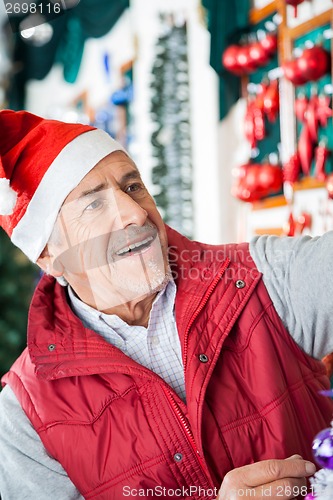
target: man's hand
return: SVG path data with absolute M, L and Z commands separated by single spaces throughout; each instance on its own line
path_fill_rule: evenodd
M 266 460 L 249 465 L 237 468 L 227 473 L 222 483 L 217 500 L 227 500 L 250 499 L 254 498 L 258 500 L 276 499 L 280 500 L 291 499 L 299 497 L 301 498 L 306 496 L 306 477 L 311 476 L 317 470 L 313 463 L 303 460 L 300 455 L 295 455 L 284 460 Z

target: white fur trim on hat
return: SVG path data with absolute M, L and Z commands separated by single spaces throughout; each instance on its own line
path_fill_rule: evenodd
M 109 154 L 115 151 L 127 151 L 104 131 L 96 129 L 81 134 L 65 146 L 49 167 L 34 194 L 25 213 L 14 229 L 11 238 L 13 243 L 18 247 L 34 262 L 38 259 L 49 239 L 61 206 L 68 195 L 79 183 L 88 172 L 101 160 Z
M 0 215 L 12 215 L 17 199 L 17 194 L 10 186 L 10 180 L 5 178 L 0 178 Z

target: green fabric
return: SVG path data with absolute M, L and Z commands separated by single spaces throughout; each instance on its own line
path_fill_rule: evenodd
M 80 20 L 77 16 L 73 15 L 69 17 L 69 18 L 58 48 L 55 57 L 55 62 L 60 62 L 63 66 L 63 72 L 65 81 L 69 83 L 73 83 L 76 81 L 80 67 L 83 54 L 84 46 L 87 37 L 84 34 Z
M 54 31 L 53 37 L 50 42 L 41 47 L 34 47 L 25 42 L 18 34 L 14 35 L 14 61 L 23 68 L 14 75 L 11 83 L 9 95 L 9 108 L 17 110 L 25 108 L 25 84 L 30 79 L 36 79 L 40 80 L 46 77 L 55 62 L 60 62 L 64 68 L 64 80 L 73 84 L 77 79 L 86 39 L 90 37 L 101 37 L 108 33 L 113 27 L 129 4 L 129 0 L 81 0 L 76 7 L 66 12 L 59 17 L 50 21 Z M 13 20 L 18 26 L 24 17 L 19 17 Z M 48 0 L 41 0 L 48 3 Z
M 211 35 L 210 63 L 219 76 L 220 108 L 220 119 L 223 119 L 233 104 L 237 101 L 240 96 L 240 85 L 239 78 L 226 71 L 222 64 L 222 55 L 227 46 L 233 43 L 238 43 L 241 34 L 249 30 L 248 20 L 250 5 L 250 0 L 202 0 L 203 7 L 207 9 L 208 23 L 208 28 Z
M 110 0 L 81 0 L 77 7 L 69 12 L 68 21 L 56 55 L 56 61 L 62 63 L 64 68 L 64 79 L 69 83 L 74 83 L 77 78 L 83 54 L 84 46 L 86 39 L 90 37 L 96 38 L 106 35 L 115 24 L 126 8 L 129 7 L 129 0 L 118 0 L 110 3 Z
M 71 11 L 80 19 L 82 29 L 86 36 L 97 38 L 106 35 L 112 28 L 121 16 L 125 9 L 129 7 L 129 0 L 81 0 L 77 7 Z

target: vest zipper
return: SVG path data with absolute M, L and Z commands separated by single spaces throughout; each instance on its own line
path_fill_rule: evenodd
M 184 338 L 184 371 L 186 370 L 187 360 L 187 340 L 190 329 L 194 322 L 197 317 L 205 306 L 218 283 L 224 273 L 230 262 L 230 258 L 227 258 L 222 267 L 222 268 L 209 287 L 207 291 L 202 300 L 197 308 L 194 312 L 189 322 L 185 331 Z
M 179 407 L 172 394 L 167 388 L 163 386 L 163 388 L 174 412 L 181 426 L 185 433 L 188 442 L 193 450 L 196 457 L 198 461 L 204 475 L 209 484 L 211 484 L 211 481 L 207 473 L 207 468 L 204 461 L 199 452 L 197 448 L 195 440 L 188 421 Z

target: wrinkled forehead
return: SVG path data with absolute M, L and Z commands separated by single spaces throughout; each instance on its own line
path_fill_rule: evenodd
M 101 190 L 100 185 L 109 179 L 113 178 L 120 181 L 122 177 L 127 175 L 140 178 L 139 170 L 131 158 L 124 151 L 115 151 L 106 156 L 100 161 L 83 177 L 79 183 L 68 195 L 65 199 L 62 206 L 66 205 L 70 202 L 79 198 L 86 194 L 91 192 L 97 187 Z M 108 189 L 112 189 L 111 184 Z M 107 189 L 106 184 L 104 189 Z

